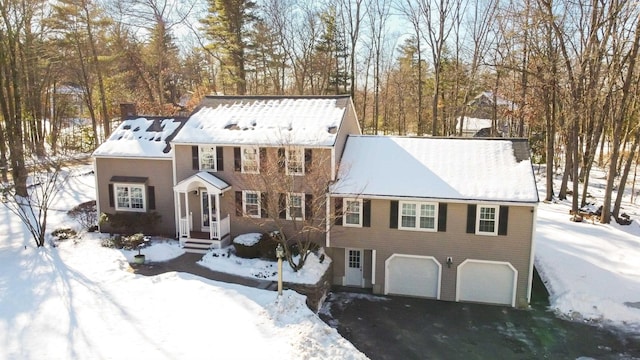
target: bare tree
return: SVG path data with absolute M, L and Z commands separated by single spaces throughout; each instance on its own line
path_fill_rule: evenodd
M 430 49 L 434 70 L 434 88 L 432 100 L 432 135 L 435 136 L 439 135 L 438 118 L 438 103 L 441 80 L 442 62 L 447 40 L 453 29 L 452 22 L 457 17 L 461 8 L 461 4 L 460 0 L 439 0 L 435 1 L 427 0 L 421 0 L 419 3 L 422 16 L 426 29 L 423 33 L 425 41 Z
M 61 169 L 61 162 L 49 159 L 38 160 L 31 167 L 27 195 L 23 196 L 16 192 L 16 187 L 11 183 L 4 183 L 2 186 L 2 199 L 3 205 L 20 219 L 31 235 L 35 242 L 37 247 L 41 247 L 45 245 L 48 213 L 56 197 L 67 181 L 69 176 L 68 172 Z
M 241 206 L 242 199 L 237 199 L 239 213 L 252 221 L 267 232 L 274 234 L 274 239 L 283 245 L 288 263 L 294 271 L 300 270 L 304 265 L 308 255 L 324 237 L 328 230 L 327 225 L 332 223 L 327 217 L 327 192 L 332 180 L 330 172 L 325 170 L 332 165 L 330 151 L 326 149 L 306 149 L 283 142 L 279 148 L 260 148 L 259 163 L 235 163 L 236 169 L 246 170 L 248 165 L 255 174 L 246 174 L 243 178 L 245 193 L 235 196 L 247 196 L 245 191 L 250 191 L 252 199 Z M 294 256 L 299 252 L 299 257 Z

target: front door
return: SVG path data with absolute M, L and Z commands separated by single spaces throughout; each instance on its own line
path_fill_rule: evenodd
M 345 285 L 350 286 L 356 286 L 361 287 L 363 279 L 363 251 L 359 249 L 347 249 L 345 262 L 346 267 L 345 272 Z
M 208 231 L 211 224 L 211 220 L 209 217 L 210 213 L 215 217 L 215 202 L 211 203 L 209 195 L 207 191 L 200 191 L 201 197 L 201 215 L 202 213 L 201 220 L 201 231 Z M 212 207 L 210 212 L 209 209 L 210 205 Z M 215 221 L 215 219 L 212 220 Z

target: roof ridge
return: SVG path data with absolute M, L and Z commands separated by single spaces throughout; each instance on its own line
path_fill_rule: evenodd
M 351 96 L 348 94 L 341 94 L 339 95 L 206 95 L 205 98 L 212 99 L 246 99 L 250 100 L 263 99 L 339 99 L 348 98 Z

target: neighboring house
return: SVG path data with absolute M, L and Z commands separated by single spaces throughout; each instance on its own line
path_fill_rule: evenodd
M 468 301 L 526 307 L 530 298 L 533 269 L 533 236 L 538 195 L 526 140 L 385 137 L 381 136 L 352 136 L 348 139 L 341 165 L 350 171 L 332 187 L 331 206 L 337 217 L 328 237 L 326 246 L 333 261 L 334 284 L 371 288 L 374 293 L 408 295 L 453 301 Z
M 479 132 L 484 129 L 489 129 L 489 133 L 492 126 L 492 119 L 481 119 L 468 117 L 458 117 L 456 125 L 456 134 L 459 134 L 460 124 L 461 119 L 463 123 L 462 137 L 474 137 Z
M 462 121 L 463 128 L 462 133 L 462 137 L 488 137 L 497 136 L 504 137 L 509 136 L 509 124 L 508 122 L 514 111 L 518 109 L 517 104 L 499 95 L 494 96 L 494 93 L 490 91 L 485 91 L 476 96 L 476 97 L 466 104 L 467 108 L 465 117 L 456 119 L 456 134 L 460 134 L 460 122 Z M 496 132 L 492 135 L 493 117 L 496 116 Z
M 205 252 L 208 248 L 229 246 L 231 238 L 243 233 L 272 231 L 278 221 L 294 226 L 298 219 L 312 218 L 317 210 L 326 221 L 310 240 L 324 246 L 333 260 L 333 284 L 370 288 L 375 293 L 407 295 L 447 300 L 527 306 L 530 295 L 533 260 L 533 232 L 538 198 L 526 140 L 462 139 L 362 136 L 351 100 L 348 96 L 211 96 L 204 99 L 188 119 L 129 118 L 94 152 L 98 206 L 99 213 L 157 212 L 163 219 L 155 232 L 177 236 L 188 252 Z M 310 185 L 320 177 L 323 181 L 320 196 L 322 209 L 312 210 Z M 291 180 L 291 192 L 274 191 L 277 182 Z M 266 205 L 277 198 L 277 211 Z M 105 225 L 100 231 L 113 231 Z M 278 171 L 272 175 L 270 166 Z

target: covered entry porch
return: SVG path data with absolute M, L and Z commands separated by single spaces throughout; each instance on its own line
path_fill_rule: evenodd
M 222 211 L 220 197 L 232 187 L 226 182 L 207 172 L 199 172 L 173 186 L 175 199 L 178 236 L 184 249 L 189 252 L 204 253 L 210 248 L 221 248 L 230 244 L 230 227 L 229 214 Z

